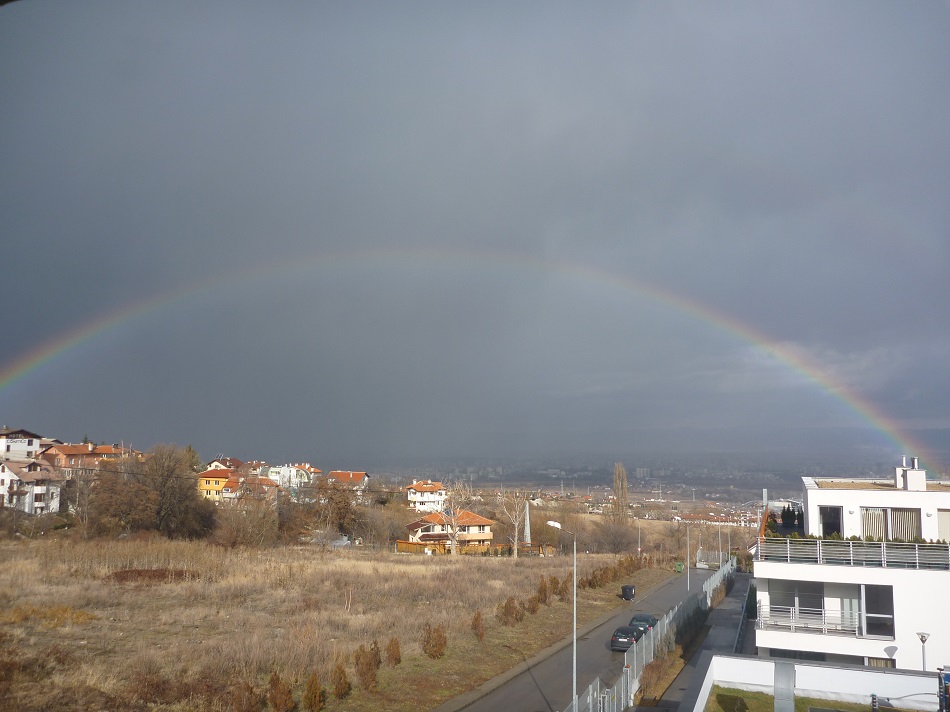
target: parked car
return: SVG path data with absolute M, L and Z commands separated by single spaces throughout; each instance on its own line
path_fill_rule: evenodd
M 650 630 L 656 625 L 658 621 L 657 617 L 651 614 L 641 612 L 634 614 L 629 623 L 629 626 L 640 626 Z
M 611 638 L 611 650 L 616 651 L 626 651 L 644 635 L 645 631 L 643 627 L 637 625 L 629 626 L 619 626 L 614 632 Z

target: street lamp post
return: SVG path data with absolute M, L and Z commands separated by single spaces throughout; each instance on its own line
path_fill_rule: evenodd
M 686 557 L 685 565 L 686 563 L 687 583 L 687 592 L 691 591 L 690 590 L 690 549 L 689 528 L 688 523 L 686 528 L 687 532 L 687 543 Z
M 922 651 L 922 670 L 925 671 L 927 670 L 926 657 L 926 650 L 925 646 L 930 634 L 925 632 L 918 632 L 917 635 L 921 641 Z
M 547 525 L 572 535 L 573 539 L 573 573 L 572 577 L 573 587 L 573 628 L 572 632 L 573 644 L 572 685 L 572 712 L 577 712 L 577 600 L 577 556 L 576 533 L 565 530 L 558 521 L 548 520 Z
M 718 543 L 719 557 L 719 563 L 720 569 L 722 566 L 722 531 L 721 522 L 719 522 L 718 529 L 719 539 Z

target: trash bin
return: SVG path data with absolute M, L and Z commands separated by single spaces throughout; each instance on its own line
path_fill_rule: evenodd
M 675 567 L 675 572 L 678 573 L 682 573 L 684 570 L 684 564 L 681 562 L 676 562 Z
M 635 596 L 635 585 L 621 585 L 621 596 L 623 600 L 633 600 Z

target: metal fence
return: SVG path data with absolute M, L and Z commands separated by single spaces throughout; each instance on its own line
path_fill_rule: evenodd
M 731 558 L 703 583 L 701 591 L 692 594 L 670 611 L 634 645 L 626 652 L 623 672 L 612 686 L 597 677 L 584 692 L 578 692 L 577 707 L 571 702 L 563 712 L 621 712 L 633 704 L 634 696 L 640 687 L 640 678 L 646 665 L 654 660 L 665 644 L 671 645 L 678 625 L 697 610 L 706 610 L 710 609 L 713 592 L 735 571 L 736 559 Z

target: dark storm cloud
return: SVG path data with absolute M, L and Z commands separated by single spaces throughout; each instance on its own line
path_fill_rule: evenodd
M 193 441 L 203 453 L 300 459 L 557 451 L 599 451 L 754 442 L 763 433 L 867 427 L 858 415 L 785 363 L 696 313 L 718 313 L 804 357 L 831 382 L 845 385 L 910 430 L 947 429 L 945 359 L 950 347 L 944 304 L 948 303 L 950 142 L 946 5 L 855 3 L 812 5 L 603 3 L 592 7 L 563 4 L 204 4 L 48 3 L 31 0 L 0 9 L 0 211 L 5 239 L 0 297 L 27 317 L 5 325 L 0 364 L 12 363 L 54 334 L 143 299 L 207 282 L 216 284 L 101 335 L 0 393 L 3 420 L 58 436 Z M 632 286 L 653 284 L 696 304 L 692 314 Z M 378 247 L 406 255 L 399 260 L 372 255 Z M 365 259 L 333 257 L 368 249 Z

